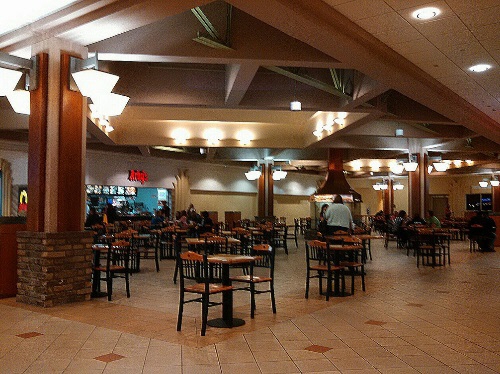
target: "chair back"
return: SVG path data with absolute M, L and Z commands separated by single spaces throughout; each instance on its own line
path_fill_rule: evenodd
M 310 241 L 306 241 L 306 259 L 308 266 L 312 263 L 311 262 L 320 264 L 324 265 L 330 263 L 331 259 L 327 245 L 327 243 L 322 241 L 316 240 L 312 240 Z
M 205 253 L 210 254 L 225 253 L 229 253 L 228 238 L 226 237 L 211 235 L 213 236 L 209 236 L 205 237 L 205 244 L 204 249 Z
M 262 268 L 269 269 L 269 275 L 272 279 L 274 276 L 275 254 L 275 248 L 268 244 L 259 244 L 253 246 L 251 250 L 251 255 L 258 258 L 250 265 L 254 268 Z
M 184 288 L 184 283 L 185 279 L 194 281 L 197 283 L 204 283 L 207 293 L 210 283 L 222 283 L 222 265 L 218 263 L 208 263 L 207 253 L 201 254 L 191 251 L 179 253 L 178 262 L 180 277 L 180 286 Z
M 109 269 L 111 265 L 114 265 L 114 270 L 115 272 L 119 271 L 118 267 L 122 268 L 123 272 L 129 272 L 130 268 L 130 260 L 131 246 L 129 242 L 124 240 L 111 243 L 108 251 L 107 262 L 107 268 Z

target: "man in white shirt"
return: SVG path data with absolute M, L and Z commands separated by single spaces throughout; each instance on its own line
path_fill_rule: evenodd
M 337 194 L 334 198 L 333 204 L 330 205 L 326 211 L 325 216 L 327 223 L 327 233 L 330 235 L 339 230 L 350 232 L 353 227 L 353 222 L 351 213 L 348 207 L 344 204 L 341 196 Z

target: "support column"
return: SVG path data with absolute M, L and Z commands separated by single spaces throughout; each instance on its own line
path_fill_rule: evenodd
M 274 215 L 274 195 L 273 190 L 274 182 L 272 178 L 272 169 L 271 165 L 265 163 L 261 165 L 262 169 L 262 173 L 258 181 L 258 217 L 268 217 Z
M 417 169 L 413 172 L 408 172 L 408 205 L 410 218 L 411 217 L 418 212 L 421 217 L 425 217 L 426 210 L 428 209 L 429 183 L 427 170 L 428 164 L 428 156 L 423 152 L 416 155 L 418 164 Z
M 389 214 L 393 213 L 394 203 L 393 182 L 390 178 L 387 183 L 388 184 L 388 188 L 386 190 L 382 190 L 383 206 L 383 210 L 385 214 Z
M 27 231 L 18 234 L 18 301 L 47 307 L 75 301 L 90 300 L 90 287 L 92 233 L 83 231 L 86 138 L 86 118 L 84 108 L 86 101 L 80 93 L 69 90 L 69 68 L 70 56 L 81 58 L 87 55 L 86 47 L 78 46 L 66 41 L 54 38 L 32 46 L 32 52 L 39 57 L 38 88 L 32 92 L 29 128 L 28 189 L 30 200 L 27 213 Z

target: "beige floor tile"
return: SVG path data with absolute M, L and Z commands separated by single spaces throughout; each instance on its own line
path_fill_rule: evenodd
M 297 366 L 291 361 L 275 361 L 271 362 L 267 361 L 259 362 L 258 365 L 262 373 L 263 374 L 267 374 L 276 373 L 274 374 L 283 373 L 298 373 L 300 372 Z
M 222 374 L 260 374 L 261 372 L 257 363 L 241 362 L 239 363 L 221 363 L 221 366 Z
M 487 367 L 483 365 L 452 365 L 450 367 L 460 373 L 467 374 L 491 374 L 498 373 L 498 372 Z
M 309 373 L 329 371 L 336 371 L 337 369 L 329 360 L 325 358 L 313 360 L 298 360 L 294 361 L 298 367 L 301 373 Z
M 260 350 L 252 352 L 253 356 L 257 362 L 266 362 L 287 361 L 292 359 L 290 357 L 284 349 L 280 349 L 282 350 L 271 351 L 273 350 Z
M 220 374 L 221 371 L 219 365 L 183 365 L 182 368 L 182 373 L 185 374 Z
M 218 349 L 218 358 L 220 363 L 228 364 L 245 363 L 254 363 L 255 359 L 252 353 L 249 349 L 243 350 L 230 350 Z
M 341 371 L 350 370 L 364 370 L 374 368 L 369 362 L 362 358 L 358 356 L 359 357 L 337 358 L 331 359 L 329 358 L 332 363 Z
M 142 374 L 167 374 L 165 373 L 172 374 L 182 374 L 182 366 L 174 366 L 170 365 L 166 366 L 158 366 L 148 365 L 146 364 L 143 369 Z

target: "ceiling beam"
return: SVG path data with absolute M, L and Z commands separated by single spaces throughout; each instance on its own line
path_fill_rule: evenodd
M 289 70 L 280 67 L 274 66 L 262 66 L 269 70 L 297 81 L 313 87 L 323 91 L 348 100 L 352 99 L 351 97 L 335 87 L 334 86 L 318 80 L 317 79 L 289 71 Z
M 230 64 L 226 65 L 226 93 L 225 102 L 227 106 L 238 106 L 248 89 L 258 70 L 259 66 L 258 64 L 246 63 L 244 64 Z

